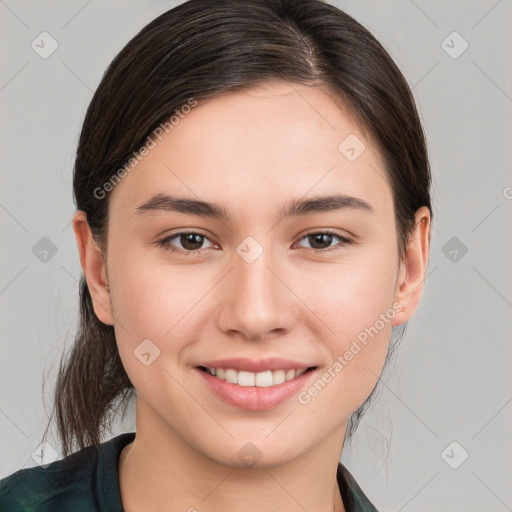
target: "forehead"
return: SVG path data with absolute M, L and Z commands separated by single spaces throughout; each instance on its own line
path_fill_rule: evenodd
M 111 209 L 135 209 L 142 200 L 165 191 L 218 202 L 219 197 L 232 206 L 243 206 L 269 195 L 275 200 L 301 197 L 310 192 L 317 195 L 328 191 L 360 196 L 363 189 L 369 200 L 382 202 L 382 192 L 390 193 L 382 164 L 378 152 L 341 104 L 324 88 L 277 82 L 272 82 L 236 91 L 232 91 L 198 103 L 175 118 L 172 130 L 163 133 L 155 145 L 121 181 L 114 189 L 111 199 Z M 345 141 L 359 153 L 356 159 L 347 150 Z

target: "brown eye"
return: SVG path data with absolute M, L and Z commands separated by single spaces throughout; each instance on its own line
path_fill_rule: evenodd
M 330 231 L 324 231 L 322 232 L 310 233 L 304 236 L 301 240 L 301 242 L 305 240 L 310 244 L 310 248 L 315 250 L 315 252 L 327 252 L 328 249 L 333 248 L 340 247 L 352 243 L 352 240 L 347 237 L 340 235 Z M 332 242 L 337 240 L 339 241 L 332 246 Z
M 328 248 L 331 244 L 333 239 L 332 235 L 320 233 L 321 234 L 314 234 L 308 235 L 308 239 L 313 249 L 321 249 Z
M 187 250 L 195 250 L 200 249 L 203 243 L 204 236 L 194 233 L 187 233 L 179 235 L 179 240 L 183 248 Z
M 195 232 L 178 232 L 158 242 L 158 245 L 171 252 L 176 252 L 188 255 L 199 253 L 204 248 L 203 244 L 207 241 L 211 243 L 212 248 L 214 244 L 210 242 L 208 238 L 203 234 Z

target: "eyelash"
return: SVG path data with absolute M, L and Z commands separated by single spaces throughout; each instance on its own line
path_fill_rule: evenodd
M 165 238 L 157 242 L 158 246 L 171 253 L 178 253 L 188 257 L 193 256 L 200 253 L 203 249 L 192 251 L 184 251 L 169 245 L 170 241 L 182 235 L 191 234 L 198 235 L 209 240 L 209 238 L 203 233 L 196 231 L 181 231 Z M 315 231 L 307 233 L 299 240 L 299 242 L 311 235 L 329 235 L 339 239 L 340 243 L 332 247 L 336 248 L 340 248 L 346 245 L 352 244 L 353 240 L 349 237 L 343 236 L 331 230 L 325 230 L 321 231 Z M 329 252 L 333 250 L 333 248 L 327 248 L 323 249 L 312 249 L 315 254 Z

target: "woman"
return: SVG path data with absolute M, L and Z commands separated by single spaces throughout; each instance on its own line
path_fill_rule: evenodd
M 71 355 L 61 367 L 56 389 L 55 412 L 65 458 L 47 466 L 21 470 L 0 482 L 1 510 L 174 511 L 243 510 L 376 511 L 348 470 L 338 460 L 371 398 L 392 349 L 392 328 L 407 323 L 420 301 L 429 253 L 431 212 L 429 166 L 425 140 L 410 88 L 388 54 L 368 31 L 341 10 L 317 0 L 189 0 L 156 18 L 128 43 L 108 68 L 88 108 L 79 143 L 74 174 L 75 213 L 73 225 L 84 275 L 81 282 L 81 323 Z M 101 437 L 116 411 L 132 394 L 136 394 L 136 433 L 124 433 L 102 444 Z

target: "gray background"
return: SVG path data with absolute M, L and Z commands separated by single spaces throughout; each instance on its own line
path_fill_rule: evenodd
M 385 45 L 413 88 L 428 140 L 434 179 L 434 220 L 430 262 L 421 308 L 410 323 L 395 365 L 388 373 L 385 385 L 360 425 L 352 445 L 344 450 L 342 459 L 380 511 L 512 511 L 512 387 L 511 383 L 512 241 L 510 229 L 512 203 L 511 142 L 512 83 L 510 23 L 512 8 L 511 0 L 451 1 L 332 1 L 360 21 Z M 0 0 L 1 65 L 0 106 L 2 115 L 0 217 L 2 243 L 0 285 L 2 338 L 0 357 L 0 478 L 37 462 L 31 455 L 38 447 L 51 405 L 51 395 L 61 352 L 72 344 L 76 325 L 80 263 L 70 222 L 74 211 L 71 190 L 73 158 L 85 110 L 106 66 L 122 47 L 147 22 L 177 3 L 160 1 L 28 1 Z M 30 45 L 45 30 L 59 43 L 56 51 L 44 60 Z M 38 244 L 43 237 L 51 239 L 56 251 L 43 257 Z M 134 429 L 134 418 L 129 415 L 125 422 L 116 424 L 113 434 Z M 50 435 L 49 442 L 59 452 L 58 442 Z M 470 47 L 458 56 L 466 40 Z M 47 379 L 43 397 L 42 378 Z

